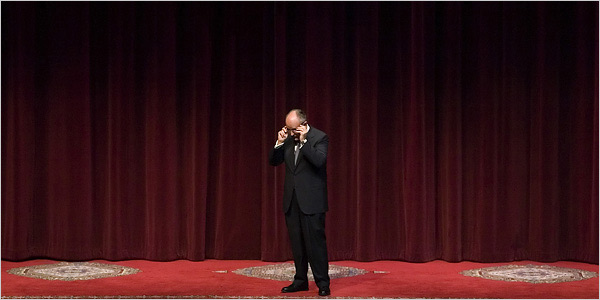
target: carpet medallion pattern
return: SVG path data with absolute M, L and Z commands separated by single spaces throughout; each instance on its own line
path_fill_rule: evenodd
M 61 262 L 56 264 L 40 265 L 23 267 L 10 269 L 7 272 L 14 275 L 47 280 L 59 280 L 66 281 L 95 279 L 128 275 L 135 274 L 142 271 L 137 269 L 123 266 L 100 263 L 76 262 Z
M 504 265 L 506 266 L 490 267 L 463 271 L 460 273 L 466 276 L 477 277 L 494 280 L 521 282 L 536 283 L 553 283 L 584 280 L 591 278 L 598 277 L 598 273 L 577 269 L 567 268 L 563 268 L 545 265 Z
M 252 277 L 282 281 L 292 281 L 295 273 L 295 268 L 293 263 L 283 263 L 281 264 L 269 265 L 245 268 L 234 270 L 233 273 L 250 277 Z M 330 279 L 332 279 L 362 275 L 368 273 L 369 271 L 362 269 L 331 264 L 329 266 L 329 272 Z M 315 281 L 311 269 L 309 265 L 308 276 L 310 281 Z

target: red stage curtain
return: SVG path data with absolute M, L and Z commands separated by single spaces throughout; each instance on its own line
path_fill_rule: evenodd
M 598 264 L 598 2 L 513 3 L 359 3 L 270 3 L 32 3 L 2 2 L 2 259 L 17 260 L 39 257 L 67 260 L 107 259 L 202 260 L 207 258 L 279 261 L 291 258 L 281 201 L 284 169 L 268 166 L 267 157 L 289 108 L 305 108 L 311 125 L 330 135 L 328 165 L 330 210 L 326 221 L 330 260 L 369 260 L 387 259 L 420 262 L 438 259 L 450 261 L 576 260 Z

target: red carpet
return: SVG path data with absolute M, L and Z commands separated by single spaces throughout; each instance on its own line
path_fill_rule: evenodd
M 208 298 L 233 298 L 237 297 L 270 298 L 318 298 L 315 283 L 311 283 L 309 291 L 290 294 L 281 294 L 280 290 L 287 282 L 248 277 L 231 272 L 237 269 L 255 266 L 276 264 L 271 262 L 251 261 L 233 261 L 211 260 L 196 262 L 185 261 L 157 262 L 139 260 L 114 262 L 106 261 L 93 261 L 132 267 L 143 271 L 134 275 L 81 281 L 53 281 L 23 277 L 10 274 L 6 270 L 18 267 L 57 263 L 49 260 L 34 260 L 23 262 L 12 262 L 2 261 L 1 294 L 2 298 L 17 297 L 111 297 Z M 509 298 L 599 298 L 599 284 L 598 277 L 580 281 L 545 284 L 498 281 L 464 276 L 459 273 L 464 270 L 512 264 L 520 264 L 549 265 L 598 272 L 598 265 L 570 262 L 543 263 L 526 261 L 509 263 L 484 264 L 471 262 L 451 263 L 440 261 L 425 263 L 410 263 L 393 261 L 360 262 L 348 261 L 332 262 L 332 264 L 355 267 L 371 271 L 366 274 L 353 277 L 333 279 L 331 285 L 332 293 L 331 298 L 355 298 Z M 376 273 L 372 271 L 384 271 L 390 273 Z M 229 271 L 223 274 L 214 271 Z

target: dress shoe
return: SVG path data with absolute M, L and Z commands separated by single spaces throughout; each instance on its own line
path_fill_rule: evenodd
M 321 287 L 323 288 L 319 288 L 319 296 L 326 296 L 330 295 L 331 291 L 330 293 L 330 288 L 328 287 Z
M 309 284 L 297 285 L 292 284 L 288 286 L 283 288 L 282 288 L 281 292 L 284 293 L 289 293 L 301 291 L 307 291 L 309 290 L 308 285 Z

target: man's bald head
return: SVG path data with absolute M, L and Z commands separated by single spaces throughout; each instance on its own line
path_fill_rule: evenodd
M 285 123 L 288 128 L 296 128 L 306 121 L 306 113 L 304 112 L 300 109 L 293 109 L 287 114 Z

